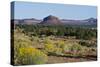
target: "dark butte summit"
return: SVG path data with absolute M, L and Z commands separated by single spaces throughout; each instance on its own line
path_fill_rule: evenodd
M 42 22 L 39 23 L 41 24 L 61 24 L 61 22 L 59 18 L 51 15 L 50 15 L 46 17 L 45 17 Z

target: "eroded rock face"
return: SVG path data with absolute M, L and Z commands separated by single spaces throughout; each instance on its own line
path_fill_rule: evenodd
M 41 23 L 42 24 L 61 24 L 61 22 L 58 17 L 57 17 L 50 15 L 46 17 L 45 17 Z

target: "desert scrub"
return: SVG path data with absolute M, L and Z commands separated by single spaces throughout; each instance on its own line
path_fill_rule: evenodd
M 65 41 L 61 40 L 59 41 L 57 41 L 56 47 L 60 49 L 62 49 L 63 53 L 65 51 L 65 47 L 66 47 Z
M 79 41 L 79 44 L 83 46 L 90 47 L 96 47 L 97 45 L 98 44 L 94 41 L 85 41 L 81 40 L 83 41 Z
M 64 47 L 64 42 L 61 41 L 60 44 L 58 41 L 56 44 L 51 42 L 50 43 L 48 42 L 45 44 L 44 49 L 49 55 L 58 55 L 62 54 Z
M 56 45 L 50 44 L 45 44 L 44 49 L 46 52 L 50 53 L 54 52 L 56 47 L 54 46 Z
M 77 51 L 77 52 L 82 50 L 83 45 L 82 47 L 80 44 L 76 43 L 72 44 L 72 45 L 70 49 L 72 50 L 70 51 Z
M 82 48 L 82 46 L 80 44 L 76 43 L 72 45 L 70 49 L 72 50 L 70 51 L 77 51 L 77 52 L 81 50 Z
M 54 50 L 55 54 L 56 55 L 62 55 L 63 53 L 63 52 L 62 48 L 55 48 L 55 52 Z
M 14 48 L 27 47 L 32 46 L 32 41 L 30 40 L 31 38 L 27 36 L 23 33 L 17 30 L 15 30 L 14 33 Z
M 64 48 L 65 43 L 63 42 L 65 41 L 60 40 L 62 41 L 57 41 L 56 46 L 59 48 Z
M 43 43 L 41 39 L 37 36 L 32 36 L 32 46 L 36 48 L 42 48 L 43 47 Z
M 20 31 L 16 30 L 14 30 L 14 65 L 20 65 L 33 64 L 42 64 L 46 62 L 47 60 L 47 55 L 44 54 L 44 53 L 37 49 L 33 48 L 32 49 L 33 45 L 31 40 L 32 39 Z M 38 41 L 38 38 L 35 38 L 36 41 Z
M 39 50 L 35 48 L 34 48 L 30 47 L 32 48 L 21 48 L 19 49 L 19 53 L 18 58 L 20 66 L 21 65 L 34 64 L 42 64 L 46 63 L 47 59 L 47 55 L 42 52 Z
M 44 39 L 44 43 L 47 44 L 53 44 L 53 41 L 47 37 Z
M 81 55 L 87 56 L 88 55 L 96 56 L 97 55 L 97 51 L 96 48 L 90 47 L 83 47 L 81 51 Z
M 15 46 L 10 49 L 13 49 L 14 48 L 14 53 L 13 51 L 14 55 L 14 61 L 13 61 L 15 65 L 18 64 L 19 59 L 18 61 L 19 49 L 22 48 L 31 47 L 32 45 L 32 41 L 31 43 L 30 37 L 27 36 L 19 30 L 14 30 L 14 40 L 13 38 L 14 42 L 12 45 L 13 46 Z
M 69 43 L 67 44 L 66 44 L 65 48 L 65 52 L 66 54 L 69 53 L 73 55 L 75 55 L 80 51 L 82 50 L 82 46 L 80 44 L 76 43 Z
M 54 53 L 55 49 L 56 46 L 54 44 L 52 40 L 50 40 L 47 36 L 44 40 L 44 49 L 45 53 L 49 54 L 50 53 Z

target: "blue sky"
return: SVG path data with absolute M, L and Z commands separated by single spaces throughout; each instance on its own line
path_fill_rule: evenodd
M 61 4 L 57 4 L 45 3 L 40 3 L 26 2 L 22 2 L 16 1 L 18 2 L 13 2 L 15 3 L 14 8 L 15 8 L 14 15 L 15 20 L 16 19 L 20 19 L 31 18 L 42 19 L 47 16 L 49 15 L 53 15 L 59 17 L 61 19 L 86 19 L 92 17 L 96 18 L 97 16 L 97 7 L 95 6 L 90 6 L 76 5 Z

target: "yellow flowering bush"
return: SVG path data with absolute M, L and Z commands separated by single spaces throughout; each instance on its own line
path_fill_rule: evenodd
M 53 41 L 48 38 L 45 38 L 45 39 L 44 43 L 47 44 L 53 44 Z
M 14 30 L 14 40 L 13 38 L 14 42 L 12 45 L 13 46 L 14 44 L 14 53 L 13 51 L 14 55 L 14 61 L 13 59 L 14 65 L 18 65 L 29 64 L 40 64 L 45 63 L 47 59 L 47 55 L 46 55 L 41 51 L 35 48 L 33 48 L 32 43 L 33 42 L 29 39 L 31 38 L 29 37 L 23 33 L 17 30 Z
M 72 44 L 70 48 L 71 51 L 79 51 L 83 48 L 82 47 L 80 44 L 76 43 L 74 44 Z
M 47 41 L 44 47 L 44 49 L 48 54 L 52 55 L 50 54 L 55 55 L 56 55 L 60 54 L 58 55 L 62 54 L 62 53 L 64 49 L 64 44 L 65 46 L 64 42 L 61 41 L 60 43 L 59 40 L 56 44 L 51 42 L 50 43 L 48 42 Z
M 19 64 L 24 64 L 22 65 L 31 64 L 41 64 L 46 63 L 47 59 L 47 55 L 42 52 L 39 50 L 35 48 L 31 48 L 33 47 L 29 48 L 20 48 L 19 50 L 19 54 L 18 58 L 19 60 Z
M 44 51 L 50 52 L 54 52 L 55 50 L 55 45 L 51 44 L 45 44 L 44 49 L 46 50 Z
M 58 49 L 59 48 L 62 49 L 63 53 L 65 50 L 65 46 L 66 46 L 64 41 L 60 40 L 62 41 L 58 41 L 56 45 Z
M 32 45 L 32 41 L 31 43 L 30 37 L 27 36 L 19 30 L 14 30 L 14 40 L 13 38 L 14 42 L 12 44 L 12 49 L 14 50 L 11 52 L 14 53 L 14 60 L 13 61 L 15 65 L 18 65 L 19 59 L 18 61 L 19 49 L 22 48 L 31 47 Z M 14 51 L 15 52 L 13 52 L 13 51 Z

